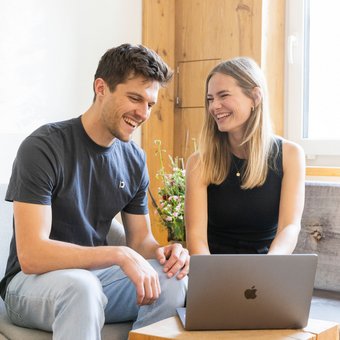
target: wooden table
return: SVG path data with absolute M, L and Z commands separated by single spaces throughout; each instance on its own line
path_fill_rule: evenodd
M 307 340 L 311 339 L 316 340 L 339 340 L 339 325 L 335 322 L 310 319 L 308 325 L 303 329 L 257 330 L 240 330 L 218 331 L 185 331 L 178 317 L 176 316 L 158 322 L 148 326 L 135 330 L 129 332 L 129 340 L 152 340 L 169 339 L 192 340 L 208 340 L 212 339 L 225 340 L 235 340 L 239 339 L 246 340 L 274 340 L 291 339 Z

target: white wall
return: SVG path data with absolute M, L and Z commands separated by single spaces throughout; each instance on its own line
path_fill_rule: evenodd
M 92 81 L 99 59 L 107 49 L 125 42 L 137 44 L 141 43 L 142 21 L 142 0 L 20 0 L 14 1 L 0 0 L 0 183 L 8 183 L 12 164 L 19 144 L 25 136 L 44 123 L 62 120 L 78 116 L 84 112 L 91 104 L 93 96 Z M 134 138 L 140 144 L 140 130 Z

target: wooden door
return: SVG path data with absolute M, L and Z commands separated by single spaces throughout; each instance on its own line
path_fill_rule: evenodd
M 174 129 L 175 133 L 174 144 L 174 154 L 186 160 L 195 150 L 196 148 L 203 121 L 205 112 L 204 108 L 205 102 L 205 79 L 210 71 L 221 59 L 210 59 L 208 60 L 198 60 L 182 61 L 177 63 L 177 81 L 175 101 L 176 105 L 175 112 L 175 122 Z

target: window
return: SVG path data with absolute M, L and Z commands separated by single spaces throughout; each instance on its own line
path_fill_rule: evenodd
M 286 11 L 286 72 L 285 111 L 286 122 L 285 127 L 285 134 L 287 138 L 298 143 L 304 148 L 307 158 L 307 165 L 330 166 L 340 166 L 340 28 L 337 15 L 340 11 L 340 2 L 336 0 L 288 0 Z

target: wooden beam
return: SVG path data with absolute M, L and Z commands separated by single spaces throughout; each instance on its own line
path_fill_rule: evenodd
M 306 168 L 306 175 L 309 176 L 336 176 L 340 177 L 340 167 L 320 167 L 312 166 Z

